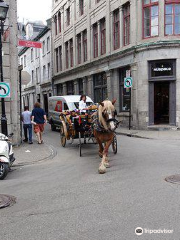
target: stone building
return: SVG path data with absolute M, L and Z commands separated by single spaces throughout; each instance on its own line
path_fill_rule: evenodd
M 124 125 L 128 125 L 129 119 L 129 111 L 131 107 L 131 113 L 132 127 L 137 128 L 146 129 L 151 126 L 165 124 L 171 126 L 180 126 L 180 68 L 178 67 L 180 64 L 180 0 L 87 0 L 53 0 L 52 19 L 53 17 L 53 56 L 54 54 L 53 87 L 54 95 L 87 93 L 96 102 L 101 101 L 107 97 L 110 99 L 117 98 L 116 108 L 120 119 Z M 132 90 L 124 88 L 124 78 L 130 75 L 133 79 L 133 85 Z
M 51 30 L 49 26 L 46 26 L 38 35 L 37 37 L 32 40 L 42 42 L 42 49 L 34 48 L 24 48 L 20 50 L 19 55 L 19 61 L 22 66 L 23 64 L 23 70 L 29 73 L 31 77 L 31 81 L 26 85 L 23 86 L 22 95 L 22 102 L 23 106 L 29 106 L 30 110 L 32 110 L 35 102 L 38 101 L 42 104 L 42 106 L 48 114 L 48 99 L 50 95 L 51 97 L 52 91 L 51 79 L 52 77 L 52 69 L 51 71 L 52 66 L 51 61 L 52 63 L 51 52 Z
M 14 144 L 19 144 L 20 140 L 20 135 L 19 106 L 19 97 L 18 92 L 19 94 L 18 75 L 18 63 L 17 40 L 17 1 L 15 0 L 6 0 L 5 2 L 10 5 L 9 6 L 9 7 L 7 19 L 5 23 L 4 32 L 3 39 L 2 37 L 3 43 L 2 42 L 3 50 L 3 66 L 4 82 L 10 83 L 11 92 L 10 97 L 11 98 L 5 98 L 6 115 L 8 123 L 8 133 L 14 133 L 14 137 L 13 138 Z M 2 112 L 1 107 L 1 103 L 0 105 L 0 116 Z

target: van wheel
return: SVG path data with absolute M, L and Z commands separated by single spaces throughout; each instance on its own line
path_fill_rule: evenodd
M 7 163 L 0 163 L 0 180 L 2 180 L 7 176 L 9 169 L 9 167 Z
M 56 126 L 53 125 L 55 124 L 51 124 L 51 129 L 52 131 L 56 131 Z

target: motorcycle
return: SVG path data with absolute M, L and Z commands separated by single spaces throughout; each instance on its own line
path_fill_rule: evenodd
M 0 133 L 0 180 L 3 180 L 7 175 L 12 165 L 15 160 L 11 142 L 10 139 L 13 135 L 13 134 L 6 136 L 4 134 Z

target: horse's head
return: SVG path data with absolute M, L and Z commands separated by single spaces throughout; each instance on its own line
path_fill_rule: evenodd
M 110 100 L 106 100 L 100 103 L 99 104 L 99 120 L 103 126 L 106 130 L 114 131 L 116 129 L 117 125 L 115 122 L 116 121 L 115 118 L 115 109 L 114 105 L 116 101 L 117 100 L 113 100 L 112 103 Z

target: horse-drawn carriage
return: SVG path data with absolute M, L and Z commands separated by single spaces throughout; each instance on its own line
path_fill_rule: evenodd
M 99 108 L 95 105 L 91 105 L 88 109 L 86 113 L 82 113 L 79 111 L 66 111 L 61 113 L 60 116 L 61 123 L 60 130 L 60 136 L 61 144 L 64 148 L 65 147 L 68 140 L 72 142 L 75 140 L 73 139 L 78 139 L 79 141 L 78 145 L 79 149 L 79 155 L 82 156 L 82 148 L 83 144 L 92 143 L 97 144 L 96 140 L 94 136 L 94 127 L 96 119 L 97 113 L 97 108 Z M 117 140 L 115 132 L 112 144 L 112 149 L 115 155 L 117 152 Z

